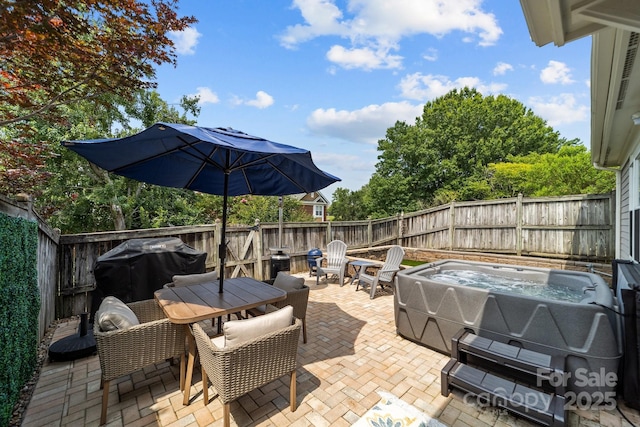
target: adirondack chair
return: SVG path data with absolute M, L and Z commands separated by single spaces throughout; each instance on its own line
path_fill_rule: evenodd
M 326 255 L 316 259 L 317 269 L 317 284 L 319 284 L 319 278 L 324 275 L 328 278 L 328 274 L 335 274 L 339 276 L 339 283 L 342 287 L 344 283 L 344 274 L 348 259 L 346 258 L 347 244 L 339 240 L 333 240 L 327 246 Z M 326 261 L 326 266 L 322 265 L 322 260 Z
M 356 292 L 362 283 L 364 289 L 365 285 L 370 285 L 370 299 L 374 298 L 378 283 L 383 289 L 385 284 L 392 284 L 396 273 L 400 270 L 400 265 L 404 256 L 404 251 L 401 246 L 392 246 L 389 250 L 388 250 L 384 264 L 372 275 L 366 273 L 366 271 L 360 273 L 358 283 L 356 290 Z

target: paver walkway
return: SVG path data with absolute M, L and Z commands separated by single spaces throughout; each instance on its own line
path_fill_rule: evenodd
M 334 280 L 315 286 L 315 279 L 305 275 L 311 290 L 307 318 L 309 343 L 299 345 L 297 388 L 298 410 L 291 412 L 288 405 L 288 376 L 239 398 L 231 407 L 232 426 L 348 426 L 355 422 L 380 399 L 377 390 L 390 392 L 449 426 L 531 426 L 535 425 L 493 408 L 483 409 L 466 403 L 461 393 L 454 393 L 445 399 L 440 393 L 440 369 L 448 362 L 448 357 L 402 338 L 395 333 L 393 310 L 393 297 L 390 292 L 379 292 L 373 301 L 367 291 L 355 291 L 355 286 L 338 286 Z M 195 373 L 191 405 L 183 406 L 179 388 L 178 367 L 163 363 L 111 382 L 107 423 L 111 426 L 222 426 L 222 407 L 213 390 L 210 394 L 210 403 L 204 406 L 199 372 Z M 69 362 L 45 362 L 40 377 L 24 419 L 23 426 L 98 426 L 101 400 L 99 361 L 97 355 Z M 589 410 L 570 413 L 569 426 L 597 426 L 622 427 L 630 425 L 617 412 Z M 76 333 L 78 322 L 66 322 L 59 325 L 53 340 Z M 621 408 L 631 421 L 640 426 L 640 414 L 620 404 Z

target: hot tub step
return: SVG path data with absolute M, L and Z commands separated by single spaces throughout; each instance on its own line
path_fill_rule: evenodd
M 531 421 L 549 426 L 562 427 L 566 425 L 567 415 L 565 408 L 565 400 L 562 396 L 533 389 L 485 371 L 464 364 L 452 358 L 441 372 L 442 378 L 442 394 L 447 397 L 452 386 L 474 395 L 479 403 L 501 407 Z
M 565 394 L 566 381 L 562 380 L 565 376 L 565 358 L 532 351 L 475 335 L 472 331 L 462 329 L 452 339 L 452 358 L 466 364 L 469 356 L 473 356 L 475 361 L 479 360 L 489 362 L 480 367 L 484 369 L 490 366 L 489 371 L 497 371 L 504 376 L 516 377 L 538 387 L 562 396 Z

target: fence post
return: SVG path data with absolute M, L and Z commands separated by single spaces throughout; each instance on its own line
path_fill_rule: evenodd
M 372 222 L 371 218 L 368 219 L 367 228 L 367 247 L 371 247 L 373 242 L 373 235 Z
M 454 246 L 455 230 L 455 201 L 451 201 L 450 206 L 450 211 L 449 218 L 450 222 L 449 231 L 449 250 L 453 250 Z
M 402 246 L 403 244 L 403 239 L 404 219 L 404 213 L 402 210 L 398 215 L 398 232 L 397 245 Z
M 522 227 L 523 223 L 523 196 L 520 192 L 517 197 L 516 204 L 516 246 L 515 248 L 517 257 L 522 255 L 523 229 Z
M 328 221 L 327 223 L 326 238 L 327 242 L 331 242 L 332 240 L 331 221 Z

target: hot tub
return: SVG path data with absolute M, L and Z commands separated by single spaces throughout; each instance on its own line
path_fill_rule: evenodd
M 565 357 L 566 384 L 569 391 L 610 391 L 616 386 L 618 365 L 622 355 L 622 348 L 619 343 L 620 321 L 614 311 L 617 306 L 611 290 L 600 276 L 588 273 L 454 260 L 444 260 L 400 271 L 396 277 L 396 291 L 394 297 L 395 321 L 398 334 L 443 353 L 450 354 L 452 336 L 462 328 L 470 329 L 480 336 L 518 346 L 533 351 Z

